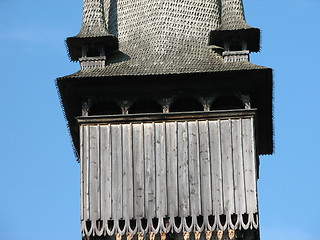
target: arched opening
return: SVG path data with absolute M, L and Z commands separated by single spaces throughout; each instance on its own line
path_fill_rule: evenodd
M 220 97 L 219 97 L 211 104 L 210 109 L 213 110 L 220 110 L 237 109 L 244 109 L 245 107 L 243 102 L 242 101 L 242 100 L 235 96 L 222 96 Z
M 242 51 L 243 49 L 242 48 L 242 44 L 236 41 L 233 41 L 230 45 L 229 50 L 232 51 Z
M 122 112 L 121 108 L 115 101 L 109 100 L 104 100 L 102 101 L 94 102 L 90 108 L 89 113 L 89 115 L 109 115 L 118 114 L 122 114 Z
M 163 108 L 162 107 L 157 101 L 150 99 L 142 99 L 144 100 L 139 100 L 133 103 L 129 109 L 129 113 L 131 114 L 142 113 L 161 113 L 163 112 Z
M 177 112 L 194 111 L 204 111 L 204 107 L 203 106 L 197 99 L 189 97 L 182 97 L 184 98 L 180 98 L 174 101 L 172 105 L 170 107 L 170 112 Z
M 94 48 L 89 48 L 87 52 L 87 57 L 96 57 L 100 56 L 100 51 L 99 53 L 98 49 Z

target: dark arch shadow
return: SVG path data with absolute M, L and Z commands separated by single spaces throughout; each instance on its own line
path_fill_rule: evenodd
M 129 113 L 131 114 L 140 113 L 162 113 L 163 111 L 163 109 L 161 105 L 156 101 L 152 99 L 140 99 L 142 100 L 137 100 L 137 101 L 133 103 L 129 109 Z
M 109 100 L 100 100 L 102 101 L 97 101 L 93 103 L 92 104 L 89 111 L 89 115 L 109 115 L 118 114 L 122 114 L 122 112 L 121 108 L 115 101 Z
M 243 101 L 236 96 L 232 95 L 228 96 L 221 96 L 214 100 L 211 105 L 210 108 L 212 110 L 220 110 L 237 109 L 244 109 L 245 107 Z
M 170 108 L 170 112 L 177 112 L 194 111 L 203 111 L 204 109 L 203 105 L 195 98 L 189 97 L 183 97 L 177 99 L 171 104 Z

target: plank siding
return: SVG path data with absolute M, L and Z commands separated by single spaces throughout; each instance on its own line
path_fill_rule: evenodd
M 123 215 L 124 219 L 131 219 L 134 217 L 133 200 L 134 199 L 133 192 L 133 168 L 132 135 L 132 126 L 131 124 L 128 126 L 122 126 L 122 130 L 123 134 L 122 137 L 123 149 L 122 147 L 123 155 L 123 188 L 122 186 L 123 192 Z
M 251 160 L 253 157 L 252 138 L 251 127 L 251 123 L 250 119 L 244 119 L 242 120 L 243 142 L 243 148 L 245 145 L 244 154 L 244 165 L 245 183 L 246 195 L 247 213 L 252 213 L 256 211 L 256 206 L 253 205 L 256 203 L 255 197 L 256 199 L 255 181 L 254 176 L 255 178 L 255 164 Z
M 243 160 L 242 137 L 242 126 L 241 121 L 236 120 L 232 120 L 232 141 L 233 151 L 234 167 L 235 199 L 235 212 L 239 214 L 243 214 L 246 212 L 246 208 L 244 178 Z
M 134 180 L 134 213 L 135 217 L 143 218 L 145 215 L 144 209 L 145 203 L 144 193 L 145 181 L 144 183 L 145 178 L 144 174 L 145 172 L 144 165 L 145 167 L 144 161 L 144 157 L 143 138 L 144 134 L 143 129 L 143 124 L 134 124 L 133 127 L 133 158 Z
M 167 123 L 166 126 L 166 145 L 167 167 L 167 188 L 168 214 L 171 218 L 172 217 L 178 216 L 178 184 L 177 167 L 178 169 L 177 162 L 177 127 L 176 123 L 172 122 L 174 123 Z
M 155 161 L 155 157 L 154 134 L 154 124 L 145 124 L 144 127 L 145 138 L 144 143 L 144 148 L 145 170 L 145 204 L 146 216 L 149 220 L 155 216 L 155 204 L 156 200 L 155 189 L 155 180 L 156 174 Z
M 113 216 L 117 219 L 123 218 L 122 217 L 122 177 L 123 179 L 122 172 L 122 136 L 121 125 L 114 125 L 116 126 L 111 126 L 111 135 L 113 139 L 112 142 L 112 173 L 113 171 L 112 180 L 112 204 Z
M 224 208 L 224 212 L 228 215 L 235 212 L 234 211 L 234 189 L 233 168 L 232 147 L 231 124 L 231 120 L 225 120 L 221 121 L 221 137 L 222 161 L 223 183 L 223 190 Z
M 167 208 L 167 175 L 166 168 L 167 170 L 166 151 L 166 134 L 165 136 L 166 128 L 166 124 L 164 123 L 155 123 L 155 152 L 156 164 L 155 162 L 156 169 L 156 180 L 155 178 L 156 186 L 156 217 L 159 218 L 168 215 Z
M 179 201 L 179 216 L 181 216 L 186 217 L 190 215 L 189 184 L 189 180 L 188 182 L 189 176 L 188 161 L 189 157 L 188 124 L 187 122 L 183 122 L 178 124 L 178 140 L 179 144 L 178 153 L 178 174 L 179 184 L 178 189 L 179 189 L 178 193 Z
M 151 219 L 156 218 L 162 219 L 168 216 L 172 219 L 178 216 L 184 218 L 193 216 L 192 225 L 197 222 L 196 217 L 201 216 L 207 217 L 211 215 L 227 215 L 227 224 L 231 224 L 231 214 L 253 214 L 257 212 L 256 185 L 257 175 L 253 117 L 242 118 L 190 121 L 136 123 L 126 124 L 84 124 L 80 126 L 81 148 L 81 221 L 102 219 L 106 222 L 111 219 L 116 220 L 125 219 L 127 228 L 130 219 L 136 219 L 145 218 L 149 219 L 149 231 L 151 227 Z M 161 225 L 166 224 L 161 220 Z
M 82 125 L 80 128 L 80 220 L 82 221 L 85 219 L 84 214 L 84 188 L 83 190 L 84 184 L 84 159 L 85 161 L 84 152 L 84 135 L 83 131 L 84 127 Z
M 85 154 L 84 159 L 84 172 L 85 170 L 84 179 L 84 186 L 85 194 L 84 198 L 85 204 L 84 202 L 86 216 L 86 220 L 89 219 L 90 219 L 90 207 L 89 203 L 90 191 L 89 184 L 90 186 L 90 174 L 89 176 L 90 168 L 90 160 L 89 155 L 90 149 L 90 136 L 89 127 L 87 126 L 85 126 L 85 133 L 84 140 L 85 138 L 84 149 Z
M 190 145 L 189 150 L 189 182 L 190 190 L 191 212 L 191 216 L 197 216 L 201 214 L 201 200 L 200 183 L 199 179 L 200 175 L 199 157 L 199 153 L 198 130 L 198 122 L 189 122 L 188 125 L 189 141 Z
M 102 184 L 101 188 L 102 202 L 101 206 L 102 212 L 102 219 L 106 221 L 107 220 L 113 218 L 112 213 L 112 174 L 112 146 L 111 127 L 110 125 L 100 126 L 101 150 L 101 161 L 102 159 L 101 166 L 101 184 Z
M 221 154 L 221 148 L 220 125 L 220 121 L 211 121 L 213 122 L 209 122 L 209 130 L 211 138 L 210 137 L 211 155 L 211 160 L 212 186 L 211 193 L 212 191 L 213 200 L 212 198 L 213 205 L 213 209 L 212 214 L 215 215 L 219 215 L 223 213 L 223 190 L 222 177 Z
M 200 151 L 200 163 L 201 175 L 200 173 L 201 181 L 201 197 L 202 211 L 202 215 L 207 216 L 211 215 L 212 213 L 212 202 L 211 179 L 211 165 L 210 146 L 209 129 L 209 125 L 208 121 L 201 121 L 199 123 Z

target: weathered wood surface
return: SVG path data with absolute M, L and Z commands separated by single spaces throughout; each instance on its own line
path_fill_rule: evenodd
M 137 219 L 136 225 L 132 226 L 132 231 L 142 231 L 140 219 L 148 218 L 148 230 L 158 231 L 166 229 L 163 218 L 169 217 L 171 225 L 175 231 L 193 229 L 187 223 L 186 217 L 192 216 L 192 224 L 199 230 L 201 224 L 197 222 L 197 216 L 203 216 L 205 225 L 210 229 L 216 229 L 235 228 L 240 225 L 246 229 L 252 226 L 257 227 L 254 216 L 257 212 L 257 205 L 256 186 L 257 174 L 253 117 L 241 117 L 232 119 L 164 122 L 160 123 L 149 122 L 145 123 L 119 124 L 84 124 L 80 125 L 81 139 L 81 221 L 92 221 L 92 228 L 96 228 L 96 220 L 103 220 L 105 232 L 110 233 L 106 226 L 110 219 L 114 220 L 115 227 L 120 219 L 125 219 L 125 229 L 128 229 L 130 220 Z M 245 224 L 242 217 L 243 213 L 249 215 L 249 222 Z M 226 223 L 221 225 L 220 215 L 226 215 Z M 177 216 L 181 217 L 182 227 L 174 221 Z M 232 222 L 231 217 L 235 213 L 238 217 L 236 223 Z M 208 216 L 216 216 L 214 223 L 208 221 Z M 82 224 L 84 232 L 89 232 L 85 224 Z M 159 219 L 157 223 L 152 224 L 151 219 Z M 98 230 L 92 229 L 98 234 Z

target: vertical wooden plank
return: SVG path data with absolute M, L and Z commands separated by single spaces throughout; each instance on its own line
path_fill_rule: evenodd
M 97 133 L 97 158 L 98 156 L 97 163 L 97 181 L 98 187 L 97 185 L 98 191 L 98 199 L 97 197 L 98 204 L 97 202 L 98 206 L 97 207 L 98 213 L 97 215 L 98 219 L 101 219 L 101 201 L 102 203 L 101 194 L 101 136 L 100 125 L 97 125 L 96 131 Z
M 98 170 L 98 166 L 97 137 L 98 139 L 97 132 L 97 126 L 89 126 L 89 141 L 90 149 L 89 147 L 90 168 L 90 174 L 89 172 L 90 178 L 89 177 L 90 185 L 90 199 L 89 197 L 90 205 L 90 217 L 93 221 L 98 219 Z
M 85 158 L 84 156 L 85 161 L 84 166 L 84 187 L 85 195 L 84 199 L 85 203 L 84 202 L 85 214 L 85 219 L 88 220 L 90 219 L 90 206 L 89 202 L 90 194 L 89 195 L 90 187 L 90 180 L 89 182 L 90 176 L 90 137 L 89 126 L 86 125 L 84 129 L 85 140 L 84 141 L 84 150 Z
M 82 222 L 84 219 L 84 164 L 85 160 L 84 149 L 84 126 L 82 125 L 80 125 L 80 218 Z
M 258 158 L 256 150 L 256 145 L 255 138 L 256 140 L 255 133 L 255 120 L 252 116 L 250 119 L 251 126 L 250 124 L 251 130 L 251 137 L 252 143 L 251 141 L 252 153 L 252 163 L 251 161 L 253 172 L 253 179 L 254 179 L 253 183 L 253 187 L 254 193 L 253 192 L 254 202 L 254 206 L 253 213 L 258 212 L 258 206 L 257 193 L 257 189 L 258 171 L 257 173 L 258 169 L 257 163 L 259 165 L 257 157 Z
M 230 119 L 228 120 L 222 120 L 221 123 L 221 138 L 222 160 L 222 164 L 223 180 L 224 202 L 224 212 L 228 214 L 232 214 L 235 210 L 234 205 L 234 187 L 233 170 L 232 147 L 231 125 L 231 121 Z
M 246 211 L 246 204 L 244 181 L 245 182 L 244 176 L 243 163 L 242 140 L 242 134 L 241 119 L 233 119 L 232 122 L 232 140 L 233 152 L 234 172 L 234 176 L 235 198 L 235 207 L 236 213 L 240 214 L 244 214 Z
M 122 136 L 121 125 L 113 125 L 111 126 L 112 138 L 112 173 L 113 171 L 112 178 L 112 183 L 113 187 L 112 196 L 112 205 L 113 215 L 115 219 L 119 219 L 122 218 L 122 163 Z
M 249 213 L 253 213 L 257 212 L 256 186 L 256 158 L 254 152 L 254 142 L 253 136 L 254 132 L 253 128 L 252 119 L 244 118 L 242 120 L 243 142 L 244 169 L 245 183 L 246 196 L 247 204 L 247 212 Z
M 144 217 L 144 207 L 145 203 L 144 194 L 144 178 L 145 180 L 144 171 L 144 157 L 143 140 L 144 136 L 143 129 L 143 124 L 133 124 L 133 150 L 134 172 L 134 208 L 135 214 L 134 214 L 137 218 L 142 217 Z
M 155 149 L 156 155 L 155 153 L 156 171 L 156 208 L 157 216 L 158 218 L 162 218 L 168 215 L 167 210 L 167 183 L 166 178 L 167 180 L 166 168 L 167 170 L 166 161 L 166 137 L 165 133 L 166 125 L 165 123 L 156 123 L 155 126 L 155 140 L 156 144 Z
M 112 213 L 111 209 L 112 207 L 111 202 L 112 184 L 111 179 L 112 181 L 112 155 L 111 140 L 110 133 L 111 129 L 110 125 L 102 125 L 100 128 L 100 136 L 101 148 L 100 146 L 101 154 L 101 199 L 102 197 L 101 205 L 102 219 L 105 221 L 112 218 Z
M 105 143 L 106 145 L 105 138 L 105 125 L 101 125 L 100 128 L 100 156 L 101 180 L 100 184 L 101 188 L 101 220 L 106 221 L 106 216 L 105 218 L 106 210 L 106 166 L 106 160 L 105 147 L 106 149 Z
M 151 219 L 155 217 L 155 204 L 156 200 L 155 199 L 156 195 L 155 188 L 155 148 L 154 139 L 155 141 L 154 130 L 154 123 L 145 123 L 144 126 L 144 148 L 145 170 L 145 207 L 146 215 L 148 219 Z
M 201 215 L 201 196 L 199 176 L 200 175 L 199 156 L 199 140 L 198 123 L 196 122 L 188 122 L 189 147 L 189 176 L 190 198 L 190 205 L 191 215 L 193 216 L 197 216 Z
M 167 182 L 168 190 L 167 188 L 168 204 L 168 213 L 170 217 L 174 217 L 178 216 L 178 190 L 177 167 L 177 127 L 176 122 L 172 122 L 174 123 L 167 123 L 166 126 L 166 139 L 167 161 Z
M 132 124 L 124 124 L 126 125 L 122 125 L 122 130 L 123 134 L 122 138 L 123 146 L 123 197 L 123 213 L 124 219 L 131 219 L 134 217 L 133 212 L 133 197 L 134 199 L 133 192 L 133 172 L 132 151 Z
M 212 183 L 212 204 L 213 208 L 212 210 L 212 214 L 217 215 L 222 214 L 223 212 L 223 195 L 222 172 L 221 148 L 220 133 L 221 135 L 220 126 L 220 120 L 216 120 L 218 121 L 210 121 L 209 123 L 210 141 L 210 147 L 211 145 L 210 151 L 211 167 L 212 179 L 211 177 Z
M 179 215 L 183 217 L 186 217 L 190 216 L 189 183 L 188 179 L 189 177 L 189 163 L 188 165 L 189 157 L 189 153 L 188 130 L 188 126 L 187 122 L 179 122 L 178 125 L 178 176 L 179 182 L 178 180 L 179 186 L 178 184 L 179 196 Z
M 201 185 L 201 194 L 202 210 L 202 214 L 205 216 L 209 216 L 212 212 L 212 207 L 211 174 L 211 169 L 210 148 L 209 129 L 209 125 L 208 121 L 199 121 L 199 130 L 200 143 L 199 145 L 200 149 L 200 153 Z

